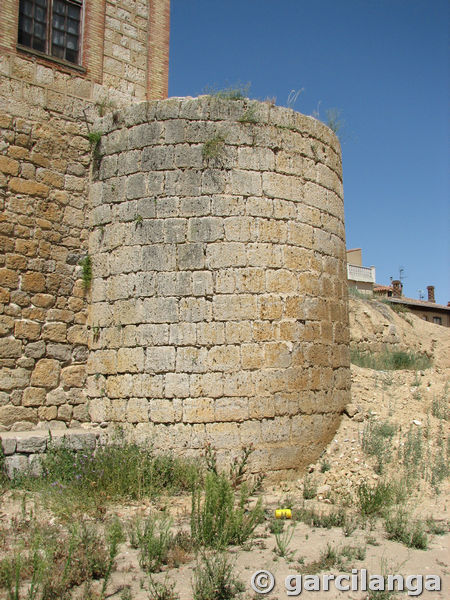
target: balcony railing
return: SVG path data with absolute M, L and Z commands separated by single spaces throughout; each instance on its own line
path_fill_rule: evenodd
M 358 281 L 363 282 L 375 283 L 375 267 L 365 267 L 351 264 L 347 264 L 347 274 L 348 280 Z

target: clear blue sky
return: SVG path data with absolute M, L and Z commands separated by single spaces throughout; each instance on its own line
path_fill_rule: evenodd
M 276 97 L 278 105 L 287 105 L 290 91 L 303 89 L 293 108 L 307 115 L 319 109 L 321 119 L 326 120 L 326 109 L 338 108 L 345 123 L 339 135 L 342 141 L 347 248 L 363 248 L 363 264 L 377 268 L 377 282 L 388 285 L 390 276 L 398 277 L 400 267 L 404 267 L 404 294 L 418 299 L 418 290 L 432 284 L 436 286 L 436 301 L 446 305 L 450 297 L 449 124 L 448 0 L 171 0 L 171 38 L 169 80 L 169 96 L 196 96 L 209 87 L 221 88 L 238 83 L 251 83 L 249 97 L 256 98 Z

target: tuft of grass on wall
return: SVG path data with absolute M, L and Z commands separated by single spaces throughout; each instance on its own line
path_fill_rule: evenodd
M 92 258 L 88 255 L 83 259 L 79 263 L 82 268 L 82 276 L 83 286 L 85 290 L 89 289 L 92 282 Z
M 238 83 L 226 87 L 221 89 L 217 89 L 213 87 L 209 87 L 205 89 L 205 92 L 212 97 L 221 99 L 230 100 L 243 100 L 248 98 L 251 85 L 250 81 L 249 83 L 243 84 L 238 82 Z
M 254 124 L 258 123 L 258 119 L 255 106 L 250 106 L 242 115 L 238 120 L 240 123 L 249 124 Z
M 214 160 L 219 158 L 223 150 L 225 141 L 224 137 L 220 135 L 217 135 L 205 142 L 205 143 L 202 149 L 202 156 L 205 161 Z

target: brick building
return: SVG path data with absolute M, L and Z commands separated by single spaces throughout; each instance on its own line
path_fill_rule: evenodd
M 435 288 L 431 285 L 427 286 L 428 295 L 427 300 L 409 298 L 403 296 L 403 286 L 400 280 L 393 280 L 391 286 L 375 285 L 373 290 L 375 298 L 383 298 L 392 303 L 403 307 L 425 320 L 435 324 L 450 327 L 450 303 L 446 306 L 436 303 L 435 298 Z
M 52 110 L 58 92 L 71 97 L 103 104 L 121 99 L 128 103 L 133 100 L 158 99 L 167 97 L 170 0 L 2 0 L 0 7 L 0 51 L 2 55 L 2 75 L 15 82 L 24 82 L 31 93 L 28 97 L 29 101 Z M 19 99 L 14 94 L 9 100 Z
M 52 423 L 56 426 L 73 425 L 88 420 L 84 386 L 87 355 L 87 293 L 83 286 L 80 262 L 87 253 L 88 223 L 88 178 L 92 149 L 89 140 L 94 117 L 138 101 L 167 97 L 170 0 L 1 0 L 0 5 L 0 271 L 0 428 L 27 428 L 40 422 Z

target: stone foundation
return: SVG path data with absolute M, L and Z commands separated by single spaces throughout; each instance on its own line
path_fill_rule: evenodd
M 12 478 L 16 472 L 21 473 L 29 471 L 38 477 L 40 468 L 39 460 L 46 452 L 50 445 L 57 446 L 64 444 L 69 448 L 75 451 L 88 449 L 93 450 L 100 444 L 105 442 L 105 437 L 100 430 L 93 431 L 76 428 L 67 431 L 57 430 L 50 432 L 41 430 L 18 432 L 1 432 L 0 437 L 0 447 L 3 452 L 5 473 Z

